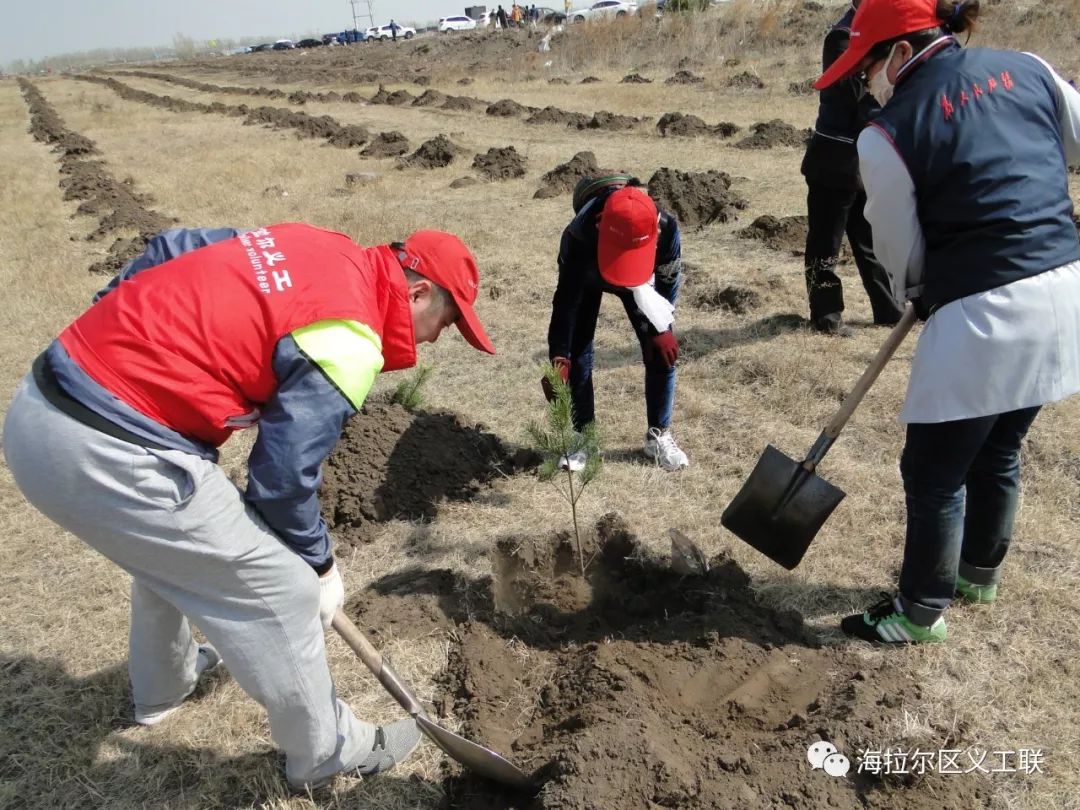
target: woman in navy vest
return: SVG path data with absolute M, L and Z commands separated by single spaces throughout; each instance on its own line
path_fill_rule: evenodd
M 1067 164 L 1080 164 L 1080 94 L 1038 57 L 1023 53 L 962 47 L 953 35 L 971 29 L 979 10 L 978 0 L 864 0 L 852 23 L 851 46 L 814 85 L 821 89 L 860 71 L 883 111 L 857 139 L 861 174 L 867 193 L 866 215 L 872 226 L 875 252 L 890 275 L 895 297 L 912 301 L 926 322 L 914 355 L 906 401 L 900 418 L 908 427 L 901 465 L 907 504 L 907 533 L 898 594 L 841 622 L 848 634 L 883 643 L 937 641 L 945 639 L 944 611 L 954 597 L 983 604 L 996 600 L 1002 564 L 1012 537 L 1020 477 L 1019 447 L 1041 406 L 1080 392 L 1080 249 L 1067 182 Z

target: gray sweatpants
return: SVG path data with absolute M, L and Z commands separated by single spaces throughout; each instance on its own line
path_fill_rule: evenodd
M 129 666 L 134 702 L 148 712 L 176 701 L 194 686 L 197 650 L 188 621 L 194 622 L 221 654 L 224 663 L 241 687 L 267 709 L 273 740 L 286 754 L 286 777 L 294 786 L 316 781 L 363 761 L 373 746 L 375 726 L 358 721 L 335 693 L 326 659 L 323 630 L 318 615 L 319 587 L 316 573 L 278 539 L 216 464 L 180 451 L 151 451 L 88 428 L 50 405 L 29 376 L 19 385 L 4 425 L 4 454 L 20 490 L 37 509 L 132 574 Z

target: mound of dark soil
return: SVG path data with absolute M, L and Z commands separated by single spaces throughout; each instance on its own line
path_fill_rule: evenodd
M 690 305 L 698 309 L 709 311 L 714 310 L 721 310 L 731 312 L 735 314 L 743 314 L 758 307 L 762 301 L 759 293 L 751 289 L 731 285 L 723 286 L 712 284 L 705 284 L 690 290 L 689 301 Z
M 354 545 L 371 542 L 367 532 L 372 524 L 393 519 L 417 520 L 434 518 L 441 500 L 468 500 L 495 478 L 536 465 L 532 454 L 506 446 L 497 436 L 465 423 L 455 414 L 436 412 L 411 413 L 398 405 L 368 403 L 347 424 L 341 439 L 325 464 L 320 496 L 324 519 L 339 540 Z
M 770 248 L 790 252 L 794 255 L 802 255 L 805 249 L 808 226 L 807 216 L 791 216 L 779 218 L 769 215 L 763 215 L 754 220 L 751 224 L 739 232 L 740 237 L 762 241 Z
M 434 89 L 428 89 L 421 95 L 412 101 L 412 105 L 420 107 L 425 106 L 440 106 L 444 104 L 448 98 L 446 94 Z
M 446 166 L 453 162 L 457 157 L 465 153 L 464 149 L 451 142 L 447 136 L 441 134 L 424 142 L 413 154 L 401 159 L 402 167 L 407 166 L 425 169 L 432 169 Z
M 522 115 L 529 112 L 529 108 L 511 99 L 502 99 L 489 105 L 485 110 L 486 114 L 499 117 L 512 117 Z
M 477 185 L 478 181 L 473 177 L 466 176 L 453 180 L 449 186 L 452 189 L 459 189 Z
M 734 145 L 738 148 L 745 149 L 767 149 L 779 146 L 804 147 L 812 134 L 810 129 L 799 129 L 779 119 L 775 119 L 768 122 L 761 122 L 750 125 L 751 133 Z
M 688 70 L 680 70 L 664 81 L 664 85 L 679 85 L 700 84 L 704 82 L 704 78 L 695 74 Z
M 390 94 L 382 84 L 379 84 L 377 92 L 369 99 L 369 103 L 374 104 L 386 104 Z
M 461 77 L 457 82 L 458 85 L 463 86 L 467 86 L 472 84 L 474 80 L 470 77 Z
M 368 146 L 361 150 L 360 155 L 364 157 L 382 158 L 389 157 L 399 157 L 406 154 L 411 147 L 407 138 L 400 131 L 389 131 L 380 133 L 374 138 Z
M 886 725 L 925 698 L 903 663 L 870 664 L 852 648 L 820 648 L 798 614 L 771 608 L 754 597 L 747 574 L 732 559 L 718 554 L 696 573 L 679 573 L 668 558 L 648 551 L 616 515 L 606 515 L 585 540 L 590 566 L 584 578 L 568 535 L 503 538 L 493 551 L 493 578 L 471 580 L 448 570 L 414 567 L 384 577 L 348 603 L 346 610 L 377 638 L 447 638 L 450 652 L 436 711 L 461 721 L 463 734 L 507 755 L 544 784 L 536 796 L 512 795 L 456 767 L 445 783 L 449 807 L 488 810 L 630 810 L 786 807 L 808 810 L 826 807 L 902 808 L 966 808 L 985 805 L 990 793 L 983 780 L 969 776 L 881 780 L 853 771 L 846 780 L 812 771 L 805 760 L 810 742 L 829 739 L 854 761 L 860 748 L 883 748 Z
M 645 77 L 637 73 L 632 73 L 623 77 L 620 83 L 625 84 L 643 84 L 652 83 L 653 80 Z
M 702 173 L 684 172 L 664 167 L 657 171 L 648 181 L 648 192 L 658 205 L 674 213 L 682 225 L 693 228 L 701 227 L 714 222 L 727 222 L 737 217 L 737 212 L 748 207 L 748 201 L 737 192 L 731 190 L 731 177 L 726 173 L 714 170 Z
M 601 79 L 597 77 L 593 76 L 587 76 L 581 80 L 580 84 L 587 84 L 600 83 Z
M 744 71 L 729 78 L 726 82 L 726 86 L 736 89 L 742 89 L 757 90 L 765 88 L 765 84 L 759 76 L 748 71 Z
M 640 118 L 618 114 L 606 111 L 598 111 L 588 121 L 583 127 L 579 126 L 577 128 L 597 129 L 611 131 L 620 131 L 634 128 L 640 122 Z
M 474 156 L 473 166 L 480 174 L 491 180 L 503 180 L 523 177 L 526 171 L 525 166 L 526 160 L 512 145 L 500 148 L 494 147 L 490 148 L 486 154 Z
M 586 114 L 564 110 L 554 106 L 548 106 L 533 114 L 524 121 L 528 124 L 550 124 L 566 126 L 578 129 L 587 128 L 591 118 Z
M 361 125 L 341 125 L 339 129 L 327 138 L 328 142 L 332 145 L 341 148 L 352 148 L 360 146 L 367 142 L 370 138 L 370 133 L 366 128 Z
M 740 131 L 740 127 L 731 122 L 720 122 L 714 125 L 708 125 L 699 117 L 678 112 L 671 112 L 662 115 L 657 124 L 657 129 L 662 136 L 682 136 L 686 137 L 711 136 L 726 138 L 730 137 Z
M 409 104 L 415 101 L 416 97 L 406 90 L 402 89 L 389 94 L 386 98 L 385 104 L 393 106 L 400 106 Z
M 594 153 L 587 151 L 583 151 L 575 154 L 571 160 L 564 164 L 560 164 L 542 176 L 540 187 L 533 196 L 537 199 L 545 199 L 572 192 L 578 181 L 584 177 L 615 173 L 614 170 L 599 168 Z
M 441 109 L 470 112 L 485 106 L 485 102 L 465 96 L 449 96 L 441 106 Z
M 811 78 L 798 82 L 791 82 L 788 86 L 789 93 L 796 96 L 808 96 L 813 95 L 816 91 L 813 86 L 815 78 Z
M 548 80 L 548 85 L 567 85 L 570 83 L 567 79 L 560 77 L 556 77 Z

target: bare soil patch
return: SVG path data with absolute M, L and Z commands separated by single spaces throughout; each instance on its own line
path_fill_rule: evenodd
M 504 180 L 523 177 L 526 171 L 526 160 L 512 145 L 504 147 L 492 147 L 483 155 L 476 155 L 473 162 L 473 168 L 489 180 Z
M 657 124 L 657 129 L 661 136 L 668 137 L 673 136 L 692 137 L 711 136 L 727 138 L 739 132 L 741 128 L 736 124 L 729 122 L 722 122 L 712 125 L 707 124 L 704 120 L 695 115 L 678 112 L 670 112 L 662 115 Z
M 490 104 L 485 110 L 486 114 L 498 117 L 514 117 L 535 111 L 535 108 L 531 108 L 521 104 L 511 99 L 502 99 Z
M 751 90 L 758 90 L 766 88 L 765 82 L 757 75 L 748 71 L 745 71 L 728 78 L 726 82 L 726 86 L 734 89 Z
M 811 130 L 807 129 L 799 129 L 779 119 L 774 119 L 768 122 L 759 122 L 751 125 L 751 134 L 747 136 L 735 144 L 736 148 L 747 149 L 768 149 L 780 146 L 804 147 L 810 138 Z
M 479 425 L 469 425 L 453 413 L 420 411 L 413 414 L 398 405 L 368 402 L 347 424 L 343 436 L 324 466 L 324 476 L 320 492 L 324 520 L 340 541 L 353 545 L 369 543 L 371 525 L 393 519 L 429 520 L 435 517 L 441 500 L 468 500 L 496 478 L 536 466 L 535 454 L 512 447 Z
M 726 173 L 715 170 L 702 173 L 685 172 L 664 167 L 657 171 L 648 181 L 648 191 L 659 207 L 664 208 L 674 213 L 682 225 L 693 228 L 699 228 L 714 222 L 727 222 L 737 217 L 737 212 L 749 206 L 747 199 L 731 188 L 731 177 Z
M 528 124 L 549 124 L 566 126 L 578 129 L 582 129 L 588 126 L 590 118 L 587 114 L 569 111 L 553 106 L 548 106 L 532 114 L 524 121 Z
M 621 79 L 620 83 L 625 84 L 648 84 L 654 81 L 637 73 L 632 73 L 625 76 Z
M 379 579 L 346 607 L 366 627 L 406 638 L 446 632 L 451 640 L 439 711 L 462 720 L 463 733 L 508 755 L 546 782 L 536 797 L 512 795 L 455 768 L 445 781 L 449 806 L 483 810 L 551 810 L 761 807 L 781 802 L 784 807 L 965 808 L 986 804 L 985 784 L 972 777 L 955 776 L 886 782 L 859 775 L 839 780 L 808 768 L 805 749 L 815 739 L 827 739 L 848 752 L 874 744 L 904 696 L 917 701 L 921 692 L 899 665 L 869 669 L 850 648 L 822 648 L 796 612 L 771 609 L 754 598 L 748 575 L 732 559 L 720 554 L 707 561 L 707 571 L 691 574 L 678 573 L 667 557 L 648 551 L 619 516 L 606 515 L 588 541 L 589 570 L 583 579 L 568 535 L 502 538 L 494 551 L 493 577 L 472 580 L 446 570 L 417 567 Z
M 664 85 L 681 85 L 700 84 L 704 83 L 704 78 L 695 74 L 691 71 L 687 70 L 680 70 L 665 80 Z

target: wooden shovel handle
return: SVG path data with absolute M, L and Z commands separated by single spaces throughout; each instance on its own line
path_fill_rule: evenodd
M 333 617 L 332 626 L 382 685 L 411 716 L 426 716 L 422 705 L 405 682 L 404 683 L 390 664 L 368 640 L 361 630 L 348 618 L 340 607 Z
M 917 320 L 913 305 L 908 304 L 900 320 L 890 333 L 867 368 L 863 373 L 852 390 L 844 400 L 840 408 L 823 431 L 823 435 L 832 440 L 836 439 L 853 413 L 890 359 L 911 330 Z

